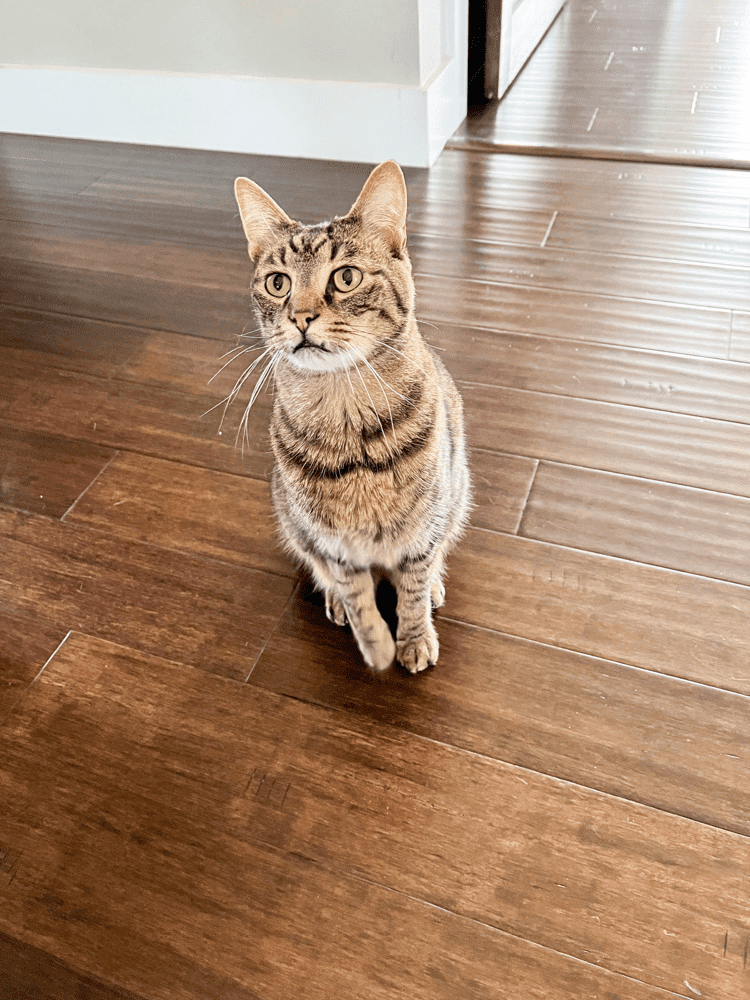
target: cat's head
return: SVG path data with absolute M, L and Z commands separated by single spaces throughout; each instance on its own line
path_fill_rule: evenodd
M 235 193 L 251 259 L 255 265 L 251 291 L 266 346 L 283 352 L 297 369 L 312 371 L 341 370 L 396 343 L 412 316 L 414 296 L 411 268 L 406 250 L 406 188 L 401 170 L 394 161 L 386 161 L 372 172 L 348 215 L 309 227 L 293 220 L 255 183 L 242 176 L 235 181 Z

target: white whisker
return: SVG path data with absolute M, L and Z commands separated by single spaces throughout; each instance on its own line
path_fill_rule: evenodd
M 369 399 L 382 433 L 382 438 L 392 463 L 394 461 L 394 457 L 386 437 L 386 433 L 381 420 L 377 409 L 367 387 L 362 373 L 356 364 L 355 369 L 358 373 L 364 389 Z M 393 429 L 393 418 L 390 409 L 390 405 L 386 396 L 391 422 L 391 429 Z
M 221 367 L 212 377 L 207 380 L 207 384 L 209 384 L 235 360 L 243 354 L 249 352 L 263 349 L 263 345 L 255 347 L 236 348 L 219 358 L 220 361 L 229 354 L 234 354 L 234 356 Z
M 374 342 L 390 350 L 404 358 L 409 363 L 419 370 L 429 379 L 434 382 L 434 381 L 428 372 L 420 366 L 405 354 L 383 341 L 373 338 Z
M 260 391 L 269 378 L 279 360 L 280 354 L 276 354 L 269 361 L 261 373 L 257 381 L 238 427 L 235 443 L 235 448 L 242 439 L 241 453 L 244 458 L 244 447 L 246 441 L 249 449 L 250 443 L 248 425 L 250 411 Z
M 228 407 L 239 392 L 244 383 L 256 367 L 264 357 L 271 353 L 271 349 L 267 348 L 263 354 L 259 355 L 243 373 L 236 382 L 234 387 L 228 396 L 206 411 L 202 416 L 206 415 L 224 404 L 224 410 L 219 428 L 221 430 Z
M 370 363 L 365 356 L 362 351 L 353 344 L 349 345 L 358 354 L 362 361 L 369 369 L 381 385 L 388 389 L 397 396 L 407 402 L 409 397 L 405 396 L 384 380 L 383 378 Z M 387 402 L 388 400 L 387 394 L 383 392 Z

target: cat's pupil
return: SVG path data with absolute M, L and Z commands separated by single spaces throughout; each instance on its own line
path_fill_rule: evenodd
M 279 274 L 276 274 L 273 279 L 273 286 L 276 291 L 281 291 L 283 284 L 283 275 Z
M 352 282 L 353 278 L 352 272 L 350 268 L 346 268 L 342 273 L 342 279 L 345 284 L 349 286 Z

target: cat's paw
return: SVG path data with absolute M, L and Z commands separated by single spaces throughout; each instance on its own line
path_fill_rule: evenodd
M 375 672 L 382 672 L 388 669 L 393 663 L 396 656 L 396 644 L 387 628 L 384 633 L 377 642 L 369 642 L 361 647 L 363 657 L 368 667 Z
M 418 636 L 399 641 L 397 645 L 397 658 L 400 664 L 411 673 L 415 674 L 432 666 L 437 662 L 439 650 L 438 638 L 433 628 Z
M 432 580 L 430 591 L 430 596 L 433 609 L 439 608 L 444 604 L 445 598 L 445 588 L 442 580 L 438 576 Z
M 337 625 L 342 627 L 346 625 L 348 620 L 346 614 L 343 603 L 337 595 L 332 591 L 326 589 L 325 596 L 325 610 L 327 618 Z

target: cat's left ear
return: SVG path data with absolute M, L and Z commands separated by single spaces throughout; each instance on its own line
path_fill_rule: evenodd
M 257 261 L 264 246 L 277 237 L 279 230 L 295 224 L 276 203 L 259 185 L 245 177 L 238 177 L 235 182 L 234 189 L 243 227 L 248 243 L 248 251 L 252 261 Z
M 402 251 L 406 243 L 407 191 L 402 171 L 395 161 L 390 160 L 381 164 L 373 170 L 366 182 L 357 200 L 348 214 L 347 218 L 358 218 L 364 226 L 376 230 L 386 241 L 390 249 Z

